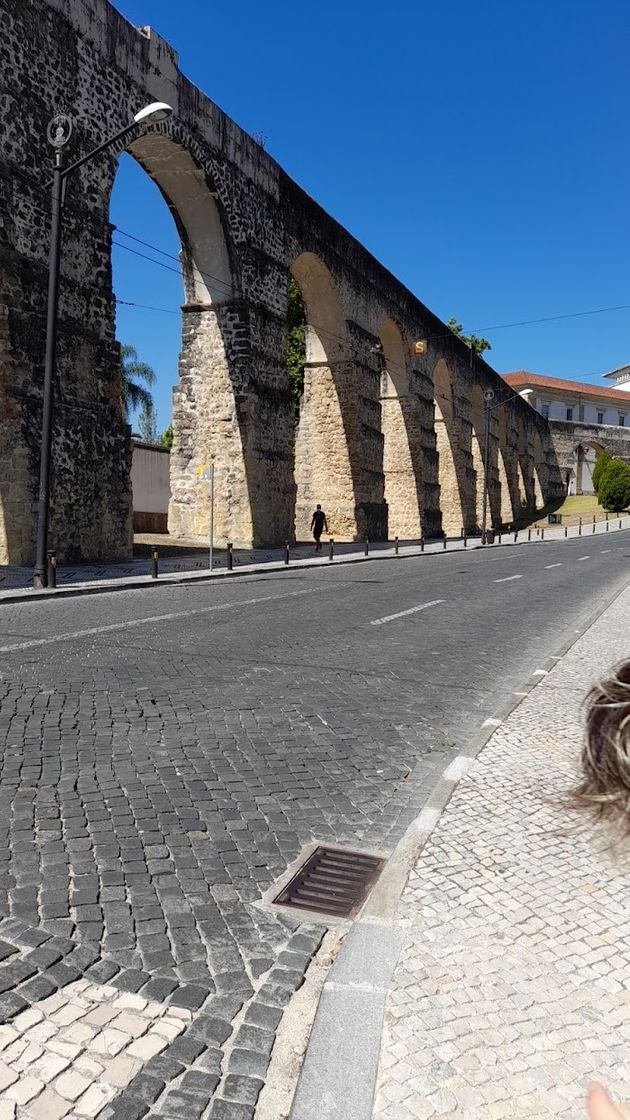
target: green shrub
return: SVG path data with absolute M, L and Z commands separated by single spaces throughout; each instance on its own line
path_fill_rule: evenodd
M 614 512 L 619 512 L 626 509 L 630 504 L 630 465 L 622 460 L 613 457 L 605 466 L 601 473 L 599 480 L 598 497 L 601 505 L 607 510 Z
M 592 472 L 592 480 L 594 489 L 597 494 L 599 493 L 599 484 L 603 472 L 611 460 L 610 452 L 602 448 L 597 455 L 595 465 Z

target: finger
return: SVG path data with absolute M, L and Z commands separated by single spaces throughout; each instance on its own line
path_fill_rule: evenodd
M 587 1095 L 587 1109 L 589 1120 L 619 1120 L 623 1116 L 614 1106 L 608 1094 L 602 1085 L 597 1083 L 588 1086 Z

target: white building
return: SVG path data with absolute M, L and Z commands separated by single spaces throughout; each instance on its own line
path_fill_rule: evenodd
M 618 429 L 630 428 L 630 365 L 603 375 L 624 388 L 606 387 L 534 374 L 524 370 L 502 375 L 504 379 L 515 392 L 532 389 L 527 401 L 555 426 L 563 423 L 574 438 L 573 464 L 567 466 L 567 493 L 593 493 L 592 472 L 598 450 L 608 446 L 614 455 L 620 440 L 630 442 L 630 430 L 627 435 Z M 601 441 L 598 436 L 597 428 L 601 430 Z

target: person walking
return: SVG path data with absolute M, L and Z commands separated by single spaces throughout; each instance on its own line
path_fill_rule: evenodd
M 315 541 L 315 552 L 321 551 L 321 536 L 323 531 L 328 532 L 328 528 L 326 516 L 319 503 L 316 508 L 313 514 L 310 527 Z

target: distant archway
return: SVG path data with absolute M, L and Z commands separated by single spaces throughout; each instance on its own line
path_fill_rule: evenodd
M 465 523 L 460 482 L 457 471 L 456 459 L 458 452 L 455 428 L 452 379 L 448 366 L 444 360 L 440 358 L 435 367 L 433 373 L 436 445 L 438 457 L 439 505 L 441 511 L 443 532 L 448 535 L 458 535 Z
M 472 399 L 472 424 L 473 428 L 472 441 L 472 450 L 473 468 L 475 472 L 475 493 L 476 527 L 480 530 L 483 522 L 484 467 L 485 424 L 486 420 L 485 413 L 486 404 L 482 387 L 477 384 L 473 386 Z M 491 522 L 490 508 L 488 503 L 486 514 L 488 526 Z
M 356 409 L 352 391 L 352 371 L 345 321 L 339 296 L 328 268 L 313 252 L 304 252 L 294 262 L 290 271 L 299 288 L 306 312 L 304 385 L 295 440 L 295 532 L 297 540 L 309 538 L 311 517 L 316 504 L 321 503 L 327 515 L 330 533 L 338 540 L 354 540 L 357 534 L 356 497 L 349 446 Z
M 422 536 L 421 517 L 421 482 L 419 464 L 413 457 L 410 438 L 418 433 L 409 433 L 406 415 L 409 396 L 409 372 L 407 366 L 407 355 L 399 327 L 390 319 L 386 319 L 381 326 L 379 335 L 382 351 L 380 398 L 383 447 L 384 494 L 388 509 L 388 538 L 413 539 Z
M 592 476 L 598 454 L 604 449 L 603 444 L 592 440 L 588 440 L 576 445 L 573 456 L 573 467 L 575 479 L 575 494 L 595 494 Z

